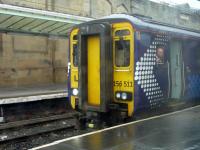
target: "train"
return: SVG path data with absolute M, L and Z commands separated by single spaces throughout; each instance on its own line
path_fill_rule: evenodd
M 80 112 L 85 120 L 91 124 L 98 124 L 100 120 L 107 118 L 108 121 L 119 120 L 126 118 L 132 118 L 137 111 L 147 109 L 154 109 L 159 108 L 173 100 L 184 101 L 190 101 L 200 99 L 200 33 L 194 30 L 190 30 L 185 28 L 155 21 L 151 18 L 143 16 L 120 14 L 112 14 L 112 15 L 84 23 L 74 26 L 70 33 L 69 44 L 69 61 L 68 65 L 69 71 L 69 96 L 72 107 Z

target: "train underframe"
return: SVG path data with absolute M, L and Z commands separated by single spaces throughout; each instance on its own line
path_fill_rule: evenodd
M 76 111 L 82 112 L 77 116 L 78 123 L 79 121 L 79 126 L 81 129 L 90 128 L 96 129 L 103 128 L 119 124 L 129 121 L 134 120 L 134 118 L 133 116 L 129 117 L 128 114 L 128 109 L 127 105 L 122 105 L 118 103 L 113 103 L 109 105 L 109 108 L 107 112 L 89 111 L 84 112 L 79 110 Z

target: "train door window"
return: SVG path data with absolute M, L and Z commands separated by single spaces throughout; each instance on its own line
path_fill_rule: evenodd
M 115 41 L 115 63 L 117 67 L 128 67 L 130 64 L 130 40 L 125 40 L 121 39 L 117 41 Z
M 70 60 L 72 68 L 76 70 L 77 72 L 78 67 L 77 69 L 78 65 L 78 31 L 79 33 L 78 29 L 73 29 L 75 30 L 72 30 L 70 37 L 70 59 L 72 60 Z
M 78 65 L 78 46 L 77 42 L 73 44 L 73 53 L 72 51 L 73 59 L 73 63 L 74 67 L 77 67 Z

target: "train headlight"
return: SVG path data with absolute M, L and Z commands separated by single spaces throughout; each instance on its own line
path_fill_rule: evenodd
M 76 96 L 78 95 L 78 89 L 73 89 L 72 92 L 73 95 Z
M 120 93 L 116 93 L 116 98 L 119 99 L 120 99 L 121 95 Z
M 125 93 L 123 92 L 121 96 L 122 100 L 126 100 L 127 98 L 127 93 Z
M 115 96 L 116 101 L 117 100 L 130 101 L 132 100 L 132 92 L 126 91 L 116 91 Z

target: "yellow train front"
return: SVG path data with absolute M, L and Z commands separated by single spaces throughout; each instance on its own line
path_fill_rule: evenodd
M 118 14 L 109 16 L 105 18 L 84 23 L 74 27 L 70 34 L 70 53 L 69 78 L 70 82 L 69 91 L 69 95 L 72 107 L 81 112 L 88 122 L 92 122 L 98 120 L 118 121 L 122 119 L 134 116 L 134 111 L 144 108 L 156 108 L 167 102 L 169 98 L 176 99 L 180 99 L 184 97 L 190 98 L 186 90 L 188 84 L 186 78 L 190 76 L 185 69 L 191 62 L 184 58 L 181 44 L 183 40 L 192 40 L 198 43 L 200 35 L 196 33 L 156 23 L 148 22 L 131 16 Z M 177 75 L 173 76 L 175 70 Z

